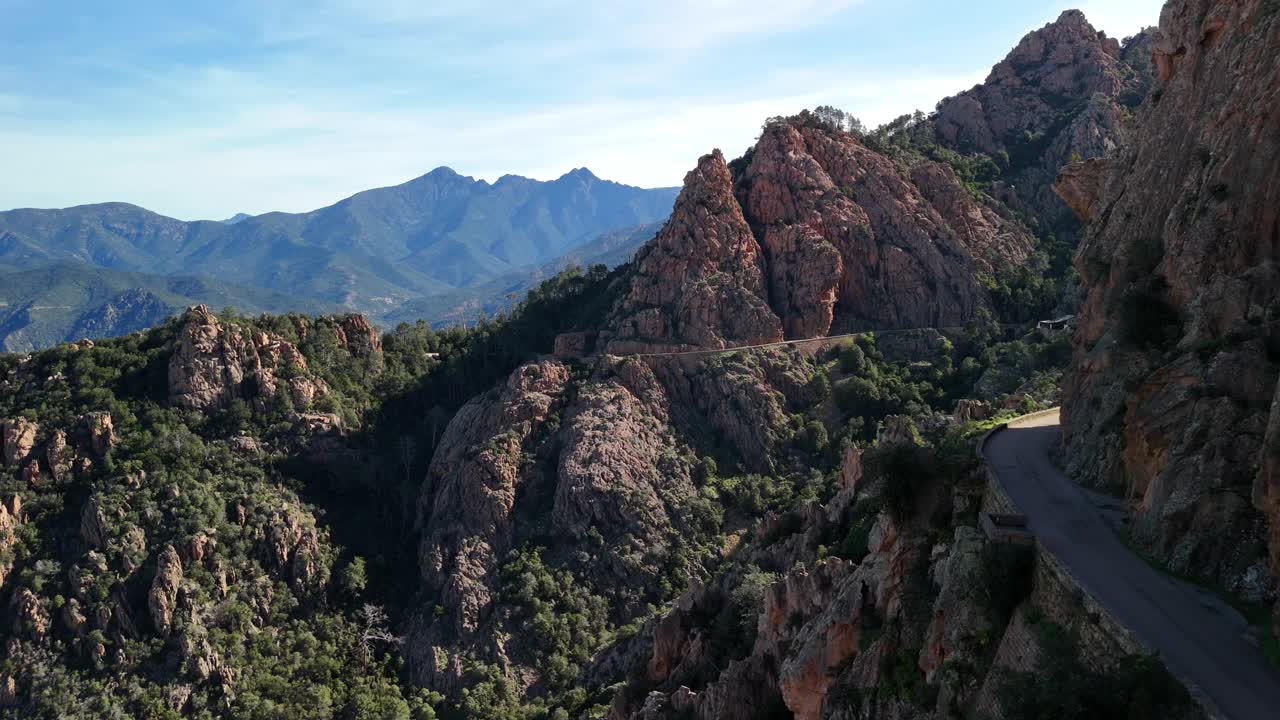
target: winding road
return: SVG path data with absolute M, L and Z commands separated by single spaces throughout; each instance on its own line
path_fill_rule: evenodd
M 1064 564 L 1080 584 L 1143 642 L 1158 652 L 1170 670 L 1194 685 L 1211 710 L 1227 720 L 1280 720 L 1280 672 L 1267 662 L 1256 645 L 1248 639 L 1246 620 L 1211 592 L 1174 579 L 1150 566 L 1126 547 L 1102 514 L 1110 507 L 1114 512 L 1115 500 L 1088 492 L 1066 478 L 1049 460 L 1048 453 L 1060 436 L 1057 411 L 1023 417 L 989 436 L 984 447 L 986 459 L 1011 499 L 1020 507 L 1040 545 Z
M 721 348 L 703 348 L 669 351 L 625 353 L 625 357 L 647 358 L 695 356 L 729 354 L 751 350 L 773 348 L 805 344 L 819 344 L 825 346 L 833 345 L 846 339 L 854 339 L 869 335 L 879 336 L 892 334 L 913 333 L 928 330 L 934 330 L 940 332 L 961 332 L 968 329 L 964 326 L 924 326 L 911 328 L 893 328 L 863 331 L 834 335 L 818 336 L 756 344 L 732 346 Z M 993 323 L 992 327 L 997 327 L 1003 330 L 1023 327 L 1027 324 L 1005 323 Z

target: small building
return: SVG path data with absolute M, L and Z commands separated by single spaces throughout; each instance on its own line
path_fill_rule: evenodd
M 1037 323 L 1037 328 L 1043 337 L 1049 337 L 1072 327 L 1075 315 L 1069 315 L 1050 320 L 1042 320 Z

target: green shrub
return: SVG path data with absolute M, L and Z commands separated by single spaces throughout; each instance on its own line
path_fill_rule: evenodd
M 1157 658 L 1133 655 L 1125 657 L 1114 667 L 1105 672 L 1094 671 L 1081 662 L 1077 649 L 1078 639 L 1059 624 L 1042 618 L 1034 627 L 1040 647 L 1036 672 L 1005 672 L 1000 682 L 998 694 L 1004 717 L 1011 720 L 1153 720 L 1182 716 L 1193 707 L 1190 695 Z

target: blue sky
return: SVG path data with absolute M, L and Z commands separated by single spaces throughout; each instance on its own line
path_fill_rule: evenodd
M 1092 0 L 1076 3 L 1024 0 L 960 3 L 944 0 L 530 0 L 345 0 L 242 2 L 0 0 L 0 209 L 125 200 L 182 219 L 221 218 L 240 212 L 311 210 L 366 188 L 401 183 L 441 165 L 490 181 L 508 172 L 547 180 L 582 165 L 607 178 L 641 186 L 677 185 L 698 156 L 717 146 L 734 157 L 752 143 L 764 118 L 820 104 L 840 105 L 873 125 L 918 108 L 929 111 L 939 99 L 974 85 L 1025 34 L 1077 6 L 1110 35 L 1125 36 L 1158 21 L 1158 0 Z

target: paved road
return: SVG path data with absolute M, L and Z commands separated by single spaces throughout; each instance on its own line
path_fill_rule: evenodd
M 1257 647 L 1246 639 L 1246 620 L 1210 592 L 1173 579 L 1156 570 L 1127 549 L 1099 513 L 1100 501 L 1064 477 L 1049 461 L 1047 452 L 1057 441 L 1059 428 L 1057 412 L 1046 416 L 1030 416 L 991 436 L 985 445 L 986 458 L 1014 502 L 1021 507 L 1041 545 L 1066 565 L 1079 582 L 1142 641 L 1159 652 L 1172 672 L 1191 681 L 1225 719 L 1234 720 L 1275 720 L 1280 718 L 1280 672 L 1266 662 Z
M 880 336 L 890 334 L 918 332 L 924 330 L 960 332 L 966 330 L 967 326 L 930 326 L 913 328 L 894 328 L 862 331 L 837 335 L 821 336 L 750 345 L 734 346 L 722 348 L 704 348 L 687 350 L 625 354 L 625 356 L 643 358 L 700 355 L 725 354 L 749 350 L 773 348 L 806 343 L 831 343 L 849 338 L 857 338 L 869 335 Z M 1005 329 L 1023 327 L 1027 324 L 1002 323 L 995 326 Z

